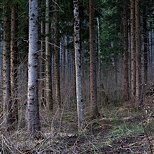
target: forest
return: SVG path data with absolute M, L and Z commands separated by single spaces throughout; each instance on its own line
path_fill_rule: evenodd
M 154 154 L 154 0 L 0 0 L 0 154 Z

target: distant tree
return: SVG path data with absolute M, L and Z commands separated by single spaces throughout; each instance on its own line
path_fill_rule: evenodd
M 55 7 L 54 20 L 55 24 L 54 22 L 55 25 L 54 28 L 54 47 L 55 63 L 55 85 L 56 93 L 55 100 L 56 98 L 56 103 L 59 107 L 60 109 L 61 107 L 61 98 L 60 83 L 60 40 L 59 25 L 59 4 L 60 6 L 59 0 L 55 0 L 55 5 L 54 3 Z
M 136 51 L 136 104 L 138 108 L 141 102 L 141 90 L 142 86 L 141 73 L 141 42 L 140 44 L 141 39 L 140 26 L 140 0 L 135 0 L 135 35 Z
M 133 102 L 135 101 L 136 91 L 136 61 L 135 56 L 136 58 L 135 54 L 136 56 L 136 45 L 135 40 L 136 42 L 135 37 L 135 2 L 136 1 L 132 0 L 130 2 L 130 11 L 131 15 L 130 13 L 131 23 L 131 98 Z
M 128 6 L 128 2 L 125 1 L 123 5 L 123 29 L 124 45 L 124 99 L 127 101 L 129 98 L 129 73 L 128 69 L 129 71 L 128 64 L 129 57 L 128 48 L 128 8 L 127 10 Z
M 38 92 L 38 23 L 39 25 L 38 16 L 38 0 L 29 0 L 29 45 L 28 64 L 28 103 L 27 107 L 28 119 L 28 131 L 32 138 L 34 138 L 38 135 L 37 132 L 40 131 L 40 122 L 39 111 Z
M 44 37 L 45 31 L 45 17 L 44 13 L 45 15 L 45 10 L 44 5 L 45 5 L 44 1 L 41 1 L 40 3 L 41 7 L 40 14 L 41 12 L 41 16 L 40 31 L 41 32 L 40 39 L 41 39 L 40 43 L 40 47 L 39 62 L 39 100 L 42 107 L 45 107 L 46 104 L 45 99 L 46 101 L 45 96 L 45 42 L 44 38 L 46 37 Z
M 149 36 L 149 34 L 147 24 L 147 7 L 145 7 L 143 11 L 143 31 L 144 45 L 144 84 L 147 84 L 148 80 L 148 47 L 149 43 L 148 45 L 149 40 L 148 42 Z
M 46 0 L 46 4 L 45 7 L 46 5 L 45 16 L 45 36 L 46 34 L 45 39 L 45 49 L 46 65 L 45 63 L 46 71 L 46 103 L 48 110 L 52 110 L 53 109 L 53 105 L 52 90 L 52 84 L 51 69 L 51 56 L 50 41 L 50 34 L 49 36 L 50 28 L 50 15 L 49 17 L 50 7 L 49 8 L 50 1 L 48 0 Z

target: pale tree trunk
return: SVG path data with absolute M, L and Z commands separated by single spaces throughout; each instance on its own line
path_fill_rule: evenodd
M 135 0 L 135 33 L 136 37 L 135 35 L 136 42 L 135 40 L 136 46 L 136 105 L 138 108 L 141 102 L 141 90 L 142 86 L 140 85 L 142 85 L 141 81 L 142 83 L 141 78 L 141 48 L 140 41 L 141 39 L 140 34 L 141 36 L 140 31 L 140 5 L 139 7 L 140 3 L 139 0 Z
M 5 125 L 6 128 L 9 129 L 11 116 L 11 106 L 12 108 L 11 101 L 11 93 L 10 76 L 10 10 L 8 1 L 7 0 L 4 4 L 4 9 L 3 26 L 3 84 L 2 82 L 3 86 L 3 118 Z
M 82 89 L 83 91 L 82 85 L 83 81 L 82 83 L 82 76 L 81 59 L 81 52 L 80 35 L 80 25 L 79 8 L 79 1 L 77 0 L 73 0 L 74 8 L 74 41 L 75 57 L 75 68 L 76 74 L 75 72 L 76 78 L 76 89 L 77 105 L 78 122 L 78 130 L 81 131 L 84 126 L 84 119 L 85 121 L 84 115 L 84 111 L 83 98 Z
M 129 57 L 128 48 L 128 14 L 127 16 L 128 11 L 127 9 L 128 5 L 127 2 L 125 2 L 123 8 L 123 29 L 124 45 L 124 97 L 125 101 L 129 100 L 129 80 L 128 61 Z
M 55 97 L 56 103 L 60 109 L 61 107 L 61 100 L 60 85 L 60 52 L 59 48 L 60 44 L 59 26 L 59 11 L 58 13 L 59 8 L 58 10 L 59 4 L 59 0 L 56 0 L 55 3 L 55 9 L 56 11 L 54 15 L 55 21 L 54 20 L 55 24 L 55 26 L 54 33 L 55 31 L 54 37 L 55 37 L 54 41 L 54 45 L 55 61 L 55 85 L 56 95 Z
M 11 51 L 11 93 L 12 109 L 12 125 L 14 122 L 14 128 L 17 128 L 18 118 L 18 88 L 17 81 L 18 67 L 17 69 L 18 65 L 18 49 L 17 44 L 18 38 L 17 34 L 18 30 L 18 5 L 16 4 L 14 4 L 11 9 L 11 47 L 10 45 Z
M 136 86 L 136 61 L 135 56 L 136 58 L 135 54 L 136 56 L 136 51 L 135 36 L 135 1 L 133 0 L 131 0 L 131 11 L 130 9 L 131 13 L 131 99 L 133 103 L 135 102 L 135 98 Z
M 90 26 L 89 30 L 90 42 L 90 97 L 91 113 L 92 117 L 94 117 L 94 118 L 98 116 L 99 116 L 98 108 L 97 103 L 97 89 L 96 72 L 96 57 L 95 40 L 95 28 L 94 23 L 95 25 L 94 16 L 94 0 L 89 0 L 89 22 Z
M 38 0 L 29 0 L 29 46 L 28 65 L 28 103 L 27 107 L 28 119 L 28 130 L 31 137 L 35 137 L 38 135 L 37 132 L 40 131 L 40 120 L 39 111 L 38 92 L 38 39 L 38 16 Z
M 46 65 L 46 102 L 47 108 L 48 110 L 52 110 L 53 109 L 53 105 L 52 90 L 52 83 L 51 68 L 51 57 L 50 42 L 49 31 L 50 33 L 50 28 L 49 13 L 49 0 L 46 0 L 46 4 L 45 19 L 45 35 L 46 33 L 45 42 L 45 49 Z

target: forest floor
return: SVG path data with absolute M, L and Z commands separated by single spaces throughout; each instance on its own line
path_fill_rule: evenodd
M 37 153 L 42 154 L 101 154 L 112 154 L 147 153 L 154 153 L 154 121 L 153 114 L 149 113 L 147 114 L 143 111 L 138 111 L 132 108 L 124 107 L 112 107 L 102 108 L 100 112 L 102 116 L 97 119 L 93 120 L 88 116 L 86 117 L 87 121 L 87 125 L 85 130 L 79 134 L 77 132 L 77 115 L 73 106 L 71 112 L 69 106 L 69 110 L 65 109 L 61 112 L 57 112 L 53 115 L 49 115 L 46 111 L 41 111 L 42 130 L 43 138 L 41 137 L 34 141 L 30 141 L 26 132 L 26 127 L 19 130 L 7 136 L 2 134 L 2 128 L 1 131 L 0 148 L 3 153 L 18 153 L 33 154 Z M 44 118 L 46 117 L 52 117 L 50 118 Z

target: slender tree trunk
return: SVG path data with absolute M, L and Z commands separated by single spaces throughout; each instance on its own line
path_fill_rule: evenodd
M 37 132 L 40 131 L 40 122 L 39 111 L 38 92 L 38 39 L 38 16 L 38 0 L 29 0 L 29 46 L 28 65 L 28 107 L 27 105 L 28 111 L 27 109 L 28 115 L 28 130 L 31 137 L 35 137 L 37 136 Z
M 11 98 L 12 104 L 12 118 L 11 123 L 13 124 L 14 122 L 14 126 L 15 128 L 17 127 L 18 117 L 18 88 L 17 81 L 18 67 L 17 69 L 18 65 L 18 49 L 17 44 L 18 38 L 17 34 L 18 30 L 18 8 L 17 4 L 14 4 L 11 9 L 11 47 L 10 45 L 11 51 L 11 96 L 12 100 Z
M 66 58 L 67 44 L 67 38 L 68 37 L 64 36 L 64 44 L 63 57 L 63 73 L 64 83 L 66 79 Z
M 141 84 L 142 84 L 141 81 L 142 83 L 141 78 L 141 48 L 140 41 L 141 39 L 140 34 L 141 36 L 140 31 L 140 11 L 139 13 L 140 9 L 139 10 L 140 6 L 140 2 L 139 0 L 135 0 L 135 33 L 136 37 L 135 35 L 136 42 L 135 40 L 136 44 L 136 103 L 137 107 L 140 105 L 141 101 L 141 87 L 142 89 Z
M 3 116 L 5 125 L 7 129 L 9 129 L 11 122 L 11 115 L 12 117 L 11 110 L 12 105 L 11 102 L 11 92 L 10 75 L 10 13 L 9 2 L 7 1 L 5 1 L 4 6 L 4 10 L 3 27 Z
M 95 24 L 94 17 L 94 0 L 89 0 L 89 22 L 90 26 L 89 30 L 90 42 L 90 97 L 91 113 L 93 118 L 94 116 L 94 118 L 100 115 L 98 111 L 97 100 L 97 89 L 96 72 L 96 58 L 95 41 L 95 29 L 94 22 Z
M 151 57 L 149 58 L 150 60 L 148 61 L 152 63 L 152 67 L 153 65 L 154 55 L 153 54 L 153 38 L 154 32 L 153 34 L 153 29 L 151 29 L 151 33 L 150 38 L 151 46 L 149 45 L 151 47 L 150 51 L 151 53 Z M 150 27 L 152 27 L 152 22 L 150 22 Z
M 44 36 L 43 36 L 45 33 L 45 29 L 44 16 L 41 20 L 40 28 L 41 32 L 41 42 L 40 46 L 39 63 L 39 99 L 40 103 L 39 104 L 43 107 L 45 107 L 46 104 L 45 99 L 45 47 Z M 42 7 L 44 7 L 44 2 L 41 3 Z
M 73 0 L 74 8 L 74 41 L 75 57 L 75 66 L 76 74 L 75 72 L 76 76 L 76 89 L 77 105 L 78 121 L 78 130 L 81 131 L 84 126 L 84 119 L 85 121 L 84 115 L 84 111 L 83 98 L 82 89 L 83 91 L 82 84 L 83 84 L 82 80 L 82 76 L 81 59 L 81 51 L 80 34 L 80 25 L 79 8 L 79 1 L 77 0 Z
M 53 109 L 53 105 L 52 90 L 52 83 L 51 68 L 51 56 L 50 43 L 49 45 L 50 39 L 49 35 L 50 29 L 49 13 L 49 2 L 51 1 L 47 0 L 46 0 L 46 4 L 45 19 L 45 35 L 46 33 L 45 42 L 45 48 L 46 64 L 46 102 L 47 108 L 48 110 L 52 110 Z
M 118 85 L 118 66 L 116 65 L 118 65 L 117 61 L 118 57 L 118 55 L 116 51 L 116 49 L 114 49 L 114 67 L 115 81 L 116 88 Z M 112 46 L 113 48 L 116 47 L 116 43 L 117 42 L 113 41 L 113 45 Z
M 148 38 L 149 34 L 148 36 L 147 26 L 146 11 L 146 9 L 143 15 L 143 30 L 144 44 L 144 84 L 147 84 L 148 78 Z
M 60 49 L 59 51 L 60 42 L 59 27 L 59 14 L 58 10 L 59 0 L 56 0 L 55 6 L 56 10 L 55 8 L 56 11 L 54 15 L 55 19 L 55 40 L 54 42 L 55 46 L 54 44 L 55 60 L 55 79 L 56 95 L 56 103 L 59 107 L 60 109 L 61 107 L 61 100 L 60 85 Z
M 100 21 L 98 16 L 97 18 L 97 35 L 98 33 L 97 38 L 97 42 L 98 46 L 97 44 L 98 48 L 98 72 L 99 80 L 101 83 L 101 57 L 100 53 L 101 55 L 100 41 L 100 35 L 101 37 L 100 30 Z
M 135 56 L 136 58 L 135 54 L 136 56 L 136 50 L 135 35 L 135 0 L 131 0 L 131 97 L 133 104 L 135 100 L 136 84 L 136 61 Z
M 126 101 L 129 100 L 129 80 L 128 65 L 129 54 L 128 51 L 128 17 L 127 12 L 128 14 L 127 6 L 128 8 L 127 2 L 125 2 L 123 8 L 123 26 L 124 42 L 124 98 Z

